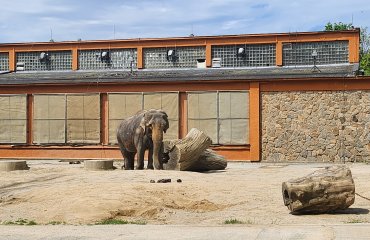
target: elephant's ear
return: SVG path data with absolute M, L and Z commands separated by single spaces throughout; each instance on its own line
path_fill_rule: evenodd
M 169 123 L 167 115 L 164 117 L 166 124 L 163 130 L 165 134 L 166 132 L 167 131 L 169 127 Z
M 144 131 L 145 134 L 146 127 L 146 123 L 145 116 L 141 119 L 139 127 L 140 126 Z

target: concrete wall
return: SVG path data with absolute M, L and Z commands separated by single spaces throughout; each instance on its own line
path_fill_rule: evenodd
M 355 161 L 370 161 L 370 91 L 295 91 L 291 92 L 261 92 L 262 120 L 262 134 L 261 138 L 262 146 L 262 161 L 305 161 L 332 162 Z

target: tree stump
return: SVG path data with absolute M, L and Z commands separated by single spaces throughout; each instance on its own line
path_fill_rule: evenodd
M 174 140 L 164 142 L 164 149 L 165 155 L 168 155 L 168 162 L 164 164 L 164 169 L 167 170 L 194 171 L 199 171 L 218 170 L 225 169 L 227 165 L 226 159 L 222 156 L 217 154 L 213 151 L 207 149 L 212 143 L 211 139 L 205 134 L 201 131 L 195 128 L 192 128 L 184 139 Z
M 85 160 L 84 163 L 84 168 L 88 170 L 112 170 L 113 168 L 113 160 Z
M 27 161 L 15 160 L 11 160 L 7 161 L 0 161 L 0 171 L 6 171 L 23 170 L 29 170 L 29 168 L 26 162 Z
M 331 166 L 321 170 L 316 171 L 304 177 L 291 180 L 282 183 L 282 191 L 284 203 L 293 214 L 318 213 L 323 213 L 332 212 L 336 210 L 342 210 L 347 208 L 354 203 L 355 197 L 355 187 L 349 167 L 342 165 L 344 166 Z

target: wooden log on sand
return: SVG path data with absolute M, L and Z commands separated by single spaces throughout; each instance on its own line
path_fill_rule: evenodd
M 169 156 L 168 162 L 164 164 L 164 169 L 167 170 L 194 171 L 199 171 L 218 170 L 225 169 L 227 165 L 227 161 L 224 157 L 219 155 L 212 151 L 207 149 L 212 143 L 211 139 L 205 134 L 201 131 L 195 128 L 192 128 L 184 139 L 174 140 L 164 142 L 164 152 Z
M 336 210 L 342 210 L 347 208 L 354 203 L 355 197 L 355 188 L 350 169 L 344 165 L 339 166 L 335 165 L 314 172 L 304 177 L 291 180 L 282 183 L 282 191 L 284 203 L 293 214 L 297 214 L 314 213 L 314 214 L 332 212 Z
M 7 171 L 24 170 L 29 170 L 29 168 L 26 162 L 27 161 L 17 160 L 8 160 L 4 161 L 0 161 L 0 171 Z
M 113 160 L 85 160 L 84 163 L 84 168 L 88 170 L 112 170 L 113 168 Z

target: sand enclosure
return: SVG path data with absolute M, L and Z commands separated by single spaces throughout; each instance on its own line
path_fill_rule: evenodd
M 321 164 L 229 163 L 227 170 L 204 173 L 172 171 L 142 170 L 129 171 L 121 170 L 121 162 L 115 162 L 116 170 L 108 171 L 88 171 L 83 168 L 83 164 L 71 164 L 55 161 L 28 161 L 31 170 L 24 171 L 0 172 L 0 221 L 13 221 L 21 218 L 33 220 L 39 224 L 46 224 L 52 222 L 64 222 L 68 224 L 92 224 L 103 219 L 112 218 L 134 221 L 144 221 L 150 224 L 220 225 L 229 219 L 237 219 L 248 224 L 327 224 L 363 222 L 370 222 L 370 201 L 356 195 L 355 203 L 348 209 L 338 214 L 308 215 L 296 216 L 289 214 L 288 210 L 283 204 L 281 189 L 282 182 L 292 178 L 301 177 L 327 165 Z M 362 164 L 349 164 L 354 179 L 357 193 L 370 199 L 370 165 Z M 150 183 L 150 180 L 157 180 L 163 178 L 172 178 L 172 183 Z M 175 180 L 182 179 L 180 183 Z

